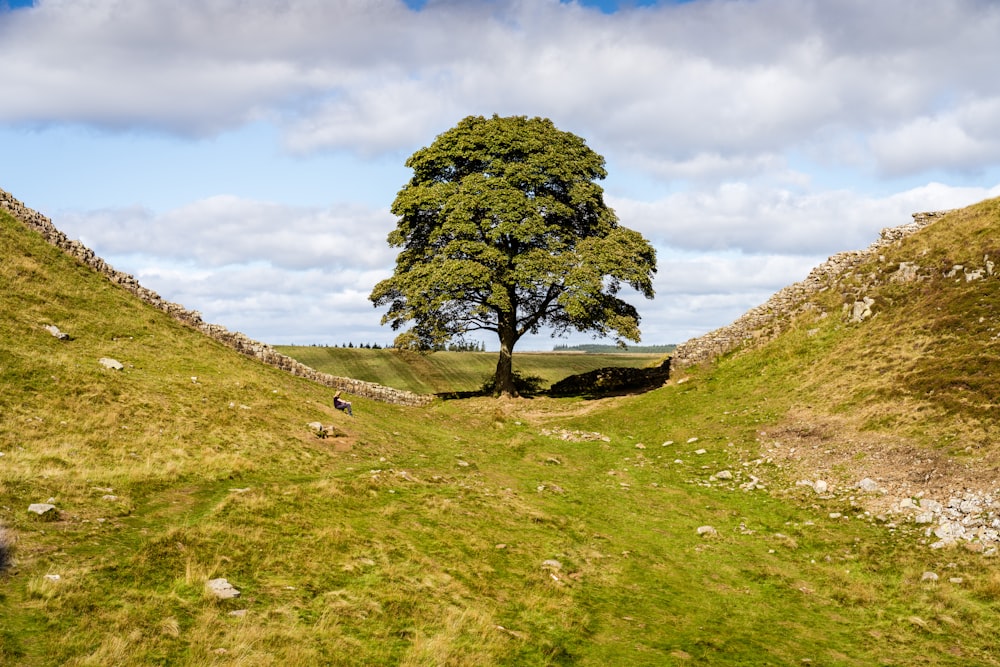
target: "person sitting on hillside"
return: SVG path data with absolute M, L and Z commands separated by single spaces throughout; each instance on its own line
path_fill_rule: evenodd
M 333 398 L 333 404 L 336 409 L 344 411 L 349 415 L 353 417 L 352 406 L 352 402 L 344 400 L 340 398 L 341 394 L 341 390 L 337 390 Z

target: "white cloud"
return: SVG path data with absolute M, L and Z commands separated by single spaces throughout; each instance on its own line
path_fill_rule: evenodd
M 0 25 L 0 87 L 5 91 L 0 120 L 11 123 L 87 123 L 106 128 L 144 128 L 200 136 L 264 118 L 285 126 L 288 146 L 294 150 L 347 149 L 364 155 L 412 149 L 469 113 L 543 115 L 615 151 L 621 161 L 666 165 L 665 177 L 732 173 L 732 165 L 766 165 L 791 146 L 804 148 L 821 136 L 878 132 L 871 157 L 887 171 L 940 165 L 940 139 L 955 137 L 969 145 L 943 166 L 968 168 L 996 158 L 996 148 L 972 150 L 975 141 L 992 136 L 1000 80 L 992 71 L 1000 57 L 1000 5 L 970 0 L 843 2 L 773 0 L 671 4 L 608 15 L 552 0 L 430 3 L 418 13 L 393 0 L 268 0 L 249 4 L 235 0 L 158 2 L 153 0 L 44 0 L 34 9 L 5 14 Z M 931 143 L 924 155 L 908 155 L 903 146 Z
M 865 247 L 875 239 L 882 228 L 907 223 L 914 212 L 952 208 L 971 204 L 1000 192 L 999 188 L 953 188 L 935 184 L 879 198 L 844 190 L 799 194 L 789 190 L 754 187 L 741 183 L 726 183 L 710 190 L 678 192 L 656 201 L 609 200 L 624 225 L 641 232 L 656 243 L 691 251 L 722 251 L 737 250 L 747 253 L 779 253 L 795 255 L 828 255 L 843 250 Z
M 388 210 L 373 210 L 350 204 L 324 210 L 296 207 L 220 195 L 198 201 L 158 215 L 144 208 L 135 207 L 63 215 L 59 222 L 66 233 L 77 236 L 100 253 L 116 254 L 131 253 L 152 255 L 177 262 L 184 261 L 208 268 L 257 262 L 292 270 L 338 266 L 377 267 L 392 261 L 394 255 L 386 243 L 386 236 L 396 224 Z
M 996 164 L 1000 158 L 1000 96 L 988 99 L 976 100 L 933 117 L 921 116 L 885 132 L 877 133 L 871 139 L 873 152 L 885 171 L 892 174 L 920 172 L 929 169 L 941 169 L 974 170 L 983 165 Z

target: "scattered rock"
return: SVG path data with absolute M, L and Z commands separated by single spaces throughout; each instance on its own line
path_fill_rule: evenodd
M 596 441 L 610 442 L 610 437 L 597 432 L 589 432 L 577 430 L 557 429 L 542 429 L 540 434 L 548 436 L 553 436 L 565 441 L 575 442 Z
M 543 569 L 558 570 L 562 569 L 562 563 L 555 559 L 548 559 L 542 562 Z
M 102 366 L 108 369 L 115 370 L 119 370 L 119 371 L 124 369 L 124 365 L 120 362 L 112 358 L 102 357 L 98 361 Z
M 221 600 L 237 598 L 242 593 L 234 587 L 224 578 L 218 578 L 206 581 L 206 589 L 208 593 Z
M 862 301 L 856 301 L 853 305 L 850 320 L 853 323 L 859 323 L 872 316 L 872 312 L 871 308 L 875 303 L 874 299 L 866 296 Z
M 828 492 L 829 488 L 828 483 L 824 480 L 816 480 L 813 484 L 814 491 L 818 494 L 824 494 Z
M 234 617 L 242 618 L 248 613 L 248 609 L 242 609 L 230 611 L 228 615 Z
M 877 482 L 869 478 L 864 478 L 858 483 L 858 487 L 863 491 L 868 492 L 875 492 L 879 490 L 879 486 Z
M 939 577 L 936 573 L 928 571 L 922 574 L 921 579 L 922 582 L 934 582 L 938 581 Z
M 729 480 L 733 479 L 733 473 L 728 470 L 722 470 L 715 474 L 715 478 L 719 480 Z
M 56 582 L 61 580 L 61 575 L 57 574 L 46 574 L 43 578 L 49 581 Z
M 54 325 L 47 325 L 43 327 L 54 337 L 60 340 L 69 340 L 70 338 L 69 334 L 62 332 L 59 328 Z
M 716 536 L 719 532 L 712 526 L 708 525 L 704 525 L 697 528 L 697 534 L 704 537 L 709 537 Z
M 37 515 L 41 518 L 47 520 L 54 520 L 58 515 L 58 511 L 54 504 L 48 503 L 35 503 L 28 506 L 28 511 Z

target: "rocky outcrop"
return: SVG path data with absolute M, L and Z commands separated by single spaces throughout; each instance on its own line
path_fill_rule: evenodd
M 709 361 L 726 353 L 772 339 L 783 331 L 797 314 L 812 308 L 810 298 L 825 290 L 864 263 L 879 255 L 879 251 L 916 232 L 939 219 L 951 211 L 913 213 L 913 221 L 907 224 L 882 230 L 879 238 L 865 250 L 838 253 L 814 269 L 804 280 L 786 287 L 774 294 L 767 302 L 748 311 L 732 323 L 681 344 L 674 351 L 672 359 L 674 368 L 681 368 Z M 844 304 L 848 314 L 856 322 L 871 316 L 873 302 L 863 299 Z M 915 276 L 915 268 L 901 266 L 899 280 Z
M 48 242 L 130 292 L 144 302 L 166 313 L 175 319 L 200 331 L 211 338 L 245 355 L 300 377 L 359 396 L 391 404 L 417 406 L 429 404 L 435 397 L 395 389 L 369 382 L 322 373 L 274 350 L 271 346 L 252 339 L 242 333 L 230 331 L 223 326 L 204 322 L 199 313 L 164 299 L 155 292 L 142 286 L 134 276 L 118 271 L 79 241 L 72 240 L 56 228 L 50 219 L 26 206 L 4 190 L 0 189 L 0 209 L 5 210 L 29 228 L 39 233 Z

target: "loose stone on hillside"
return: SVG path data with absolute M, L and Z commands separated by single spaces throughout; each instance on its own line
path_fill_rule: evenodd
M 58 512 L 56 506 L 50 503 L 34 503 L 28 506 L 28 511 L 37 515 L 41 518 L 48 520 L 54 519 L 58 516 Z
M 119 371 L 124 369 L 124 365 L 120 362 L 112 358 L 102 357 L 97 361 L 104 367 L 113 370 L 119 370 Z
M 708 525 L 704 525 L 697 528 L 697 534 L 704 537 L 711 537 L 717 535 L 718 531 L 712 526 Z
M 47 325 L 43 327 L 54 337 L 60 340 L 69 340 L 70 338 L 69 334 L 62 332 L 57 326 L 53 325 Z
M 877 482 L 869 478 L 864 478 L 858 483 L 858 487 L 863 491 L 868 492 L 876 492 L 879 490 L 879 486 Z
M 219 578 L 206 581 L 206 590 L 212 595 L 218 599 L 223 600 L 236 598 L 240 596 L 241 592 L 234 587 L 224 578 Z

